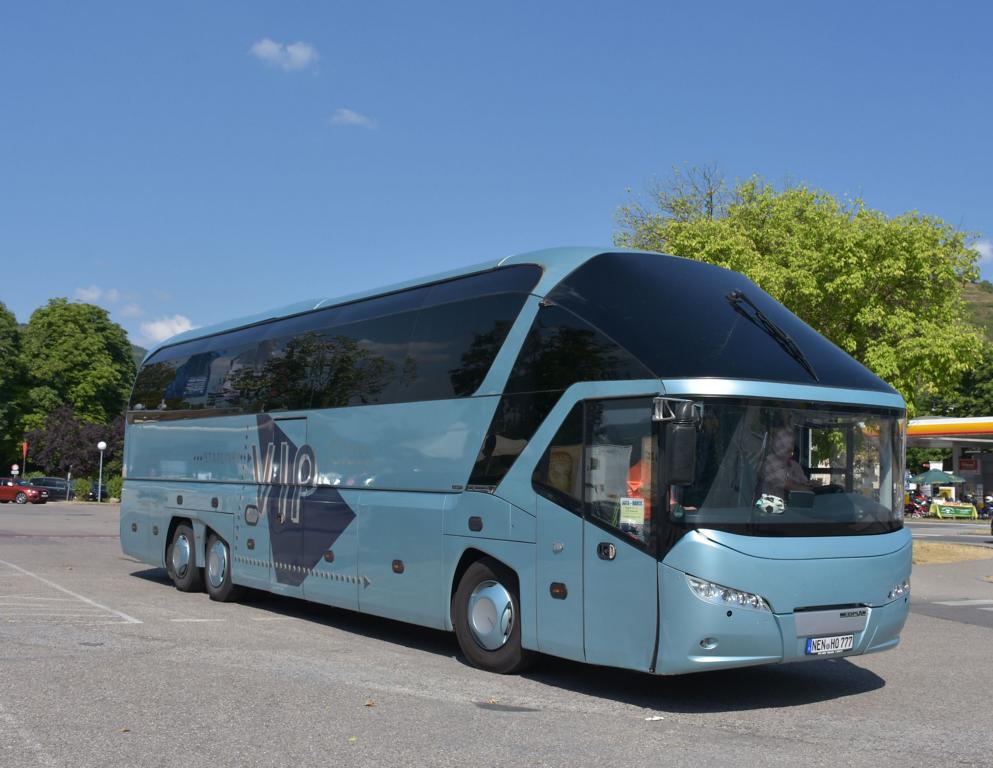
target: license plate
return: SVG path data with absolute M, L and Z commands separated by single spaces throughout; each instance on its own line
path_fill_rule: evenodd
M 807 638 L 806 655 L 818 655 L 831 654 L 851 650 L 854 644 L 854 634 L 825 637 L 813 638 Z

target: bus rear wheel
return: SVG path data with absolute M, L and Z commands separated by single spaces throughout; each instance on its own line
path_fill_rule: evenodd
M 168 574 L 178 590 L 186 592 L 193 592 L 203 590 L 203 575 L 201 569 L 197 566 L 196 557 L 195 537 L 192 528 L 186 524 L 178 524 L 175 529 L 166 554 L 166 566 Z
M 513 581 L 506 568 L 492 559 L 484 558 L 469 566 L 460 581 L 453 600 L 453 620 L 455 631 L 461 650 L 470 664 L 485 670 L 502 674 L 513 674 L 524 670 L 531 663 L 533 655 L 522 647 L 521 638 L 519 598 L 512 586 Z
M 205 583 L 206 590 L 210 598 L 215 601 L 226 602 L 236 600 L 239 595 L 240 589 L 232 583 L 230 549 L 226 541 L 212 532 L 208 537 L 206 546 Z

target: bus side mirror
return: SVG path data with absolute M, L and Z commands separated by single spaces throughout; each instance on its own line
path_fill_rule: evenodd
M 701 420 L 700 408 L 692 401 L 667 398 L 655 398 L 653 420 L 663 424 L 664 481 L 670 485 L 691 485 L 695 478 L 698 428 Z

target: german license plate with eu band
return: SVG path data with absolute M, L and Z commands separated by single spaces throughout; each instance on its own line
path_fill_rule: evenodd
M 847 634 L 827 637 L 807 638 L 806 651 L 806 655 L 821 655 L 837 653 L 853 649 L 854 642 L 854 634 Z

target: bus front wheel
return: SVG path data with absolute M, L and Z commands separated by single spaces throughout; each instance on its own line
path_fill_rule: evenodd
M 168 574 L 178 590 L 186 592 L 200 591 L 203 586 L 203 574 L 196 561 L 195 537 L 192 528 L 186 524 L 178 524 L 175 529 L 166 556 L 166 566 Z
M 469 566 L 460 581 L 453 600 L 453 620 L 455 631 L 461 650 L 470 664 L 485 670 L 502 674 L 522 672 L 532 660 L 532 654 L 522 647 L 521 638 L 519 599 L 507 569 L 492 559 L 484 558 Z

